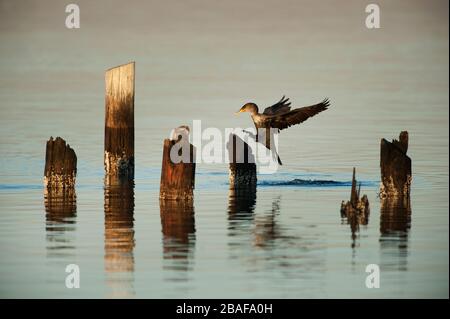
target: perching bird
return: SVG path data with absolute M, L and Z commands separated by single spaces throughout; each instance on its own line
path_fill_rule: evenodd
M 291 110 L 289 99 L 283 96 L 280 101 L 265 109 L 262 114 L 259 111 L 258 106 L 254 103 L 246 103 L 236 114 L 243 112 L 248 112 L 250 113 L 256 129 L 263 128 L 269 129 L 274 128 L 278 129 L 278 132 L 293 125 L 301 123 L 305 121 L 309 118 L 327 109 L 330 104 L 328 99 L 325 99 L 321 102 L 317 104 L 309 106 L 298 108 Z M 266 133 L 266 141 L 265 146 L 270 150 L 270 135 Z M 278 161 L 281 166 L 282 164 L 278 155 Z

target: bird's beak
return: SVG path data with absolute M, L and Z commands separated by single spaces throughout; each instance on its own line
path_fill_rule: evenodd
M 235 112 L 235 115 L 240 115 L 238 114 L 244 111 L 242 109 L 237 112 Z

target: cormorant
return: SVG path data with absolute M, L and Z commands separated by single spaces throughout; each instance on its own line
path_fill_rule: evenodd
M 245 104 L 236 114 L 243 112 L 248 112 L 250 113 L 256 129 L 265 128 L 266 130 L 266 141 L 265 146 L 270 150 L 270 134 L 267 134 L 270 128 L 274 128 L 278 129 L 278 132 L 291 126 L 304 122 L 309 118 L 327 109 L 330 104 L 329 100 L 327 98 L 317 104 L 309 106 L 298 108 L 291 110 L 289 99 L 284 96 L 278 102 L 273 105 L 266 108 L 261 115 L 257 105 L 250 102 Z M 282 164 L 278 155 L 278 161 L 281 166 Z M 258 133 L 256 136 L 256 141 L 258 141 Z

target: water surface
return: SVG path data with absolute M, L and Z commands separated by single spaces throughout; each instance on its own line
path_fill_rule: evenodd
M 0 297 L 87 298 L 125 297 L 148 298 L 228 298 L 398 298 L 431 297 L 448 298 L 448 175 L 448 99 L 448 2 L 380 1 L 383 28 L 376 30 L 365 29 L 365 1 L 280 1 L 174 2 L 138 1 L 133 7 L 121 1 L 78 1 L 81 11 L 81 29 L 69 30 L 64 27 L 64 2 L 48 1 L 0 2 L 0 253 Z M 162 144 L 171 128 L 200 119 L 203 127 L 250 127 L 250 117 L 232 115 L 247 100 L 268 106 L 285 94 L 298 106 L 312 104 L 330 96 L 332 107 L 301 125 L 282 132 L 279 151 L 284 164 L 275 175 L 260 175 L 256 192 L 237 193 L 229 190 L 227 164 L 198 164 L 194 204 L 168 207 L 158 200 Z M 103 165 L 104 70 L 129 61 L 136 61 L 135 137 L 136 181 L 120 188 L 105 187 Z M 380 138 L 395 139 L 402 129 L 409 131 L 413 174 L 411 202 L 402 207 L 389 207 L 378 200 Z M 79 163 L 75 196 L 62 203 L 44 200 L 43 177 L 46 141 L 51 136 L 62 136 L 76 151 Z M 362 223 L 340 218 L 340 201 L 349 199 L 352 167 L 356 167 L 363 193 L 368 195 L 371 213 Z M 65 288 L 65 266 L 74 263 L 80 266 L 81 289 Z M 381 289 L 366 289 L 366 264 L 379 264 L 381 271 Z

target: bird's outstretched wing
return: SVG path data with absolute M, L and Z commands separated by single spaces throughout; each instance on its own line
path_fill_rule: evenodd
M 289 98 L 285 98 L 285 96 L 283 96 L 278 102 L 271 106 L 266 108 L 263 113 L 265 115 L 273 115 L 285 113 L 289 112 L 291 108 L 290 109 L 291 102 L 289 102 Z
M 301 123 L 305 121 L 309 118 L 327 109 L 330 104 L 329 100 L 325 99 L 320 103 L 313 105 L 305 107 L 295 109 L 286 113 L 278 114 L 273 115 L 275 116 L 268 116 L 267 120 L 270 127 L 277 128 L 281 130 L 289 127 L 293 125 Z

